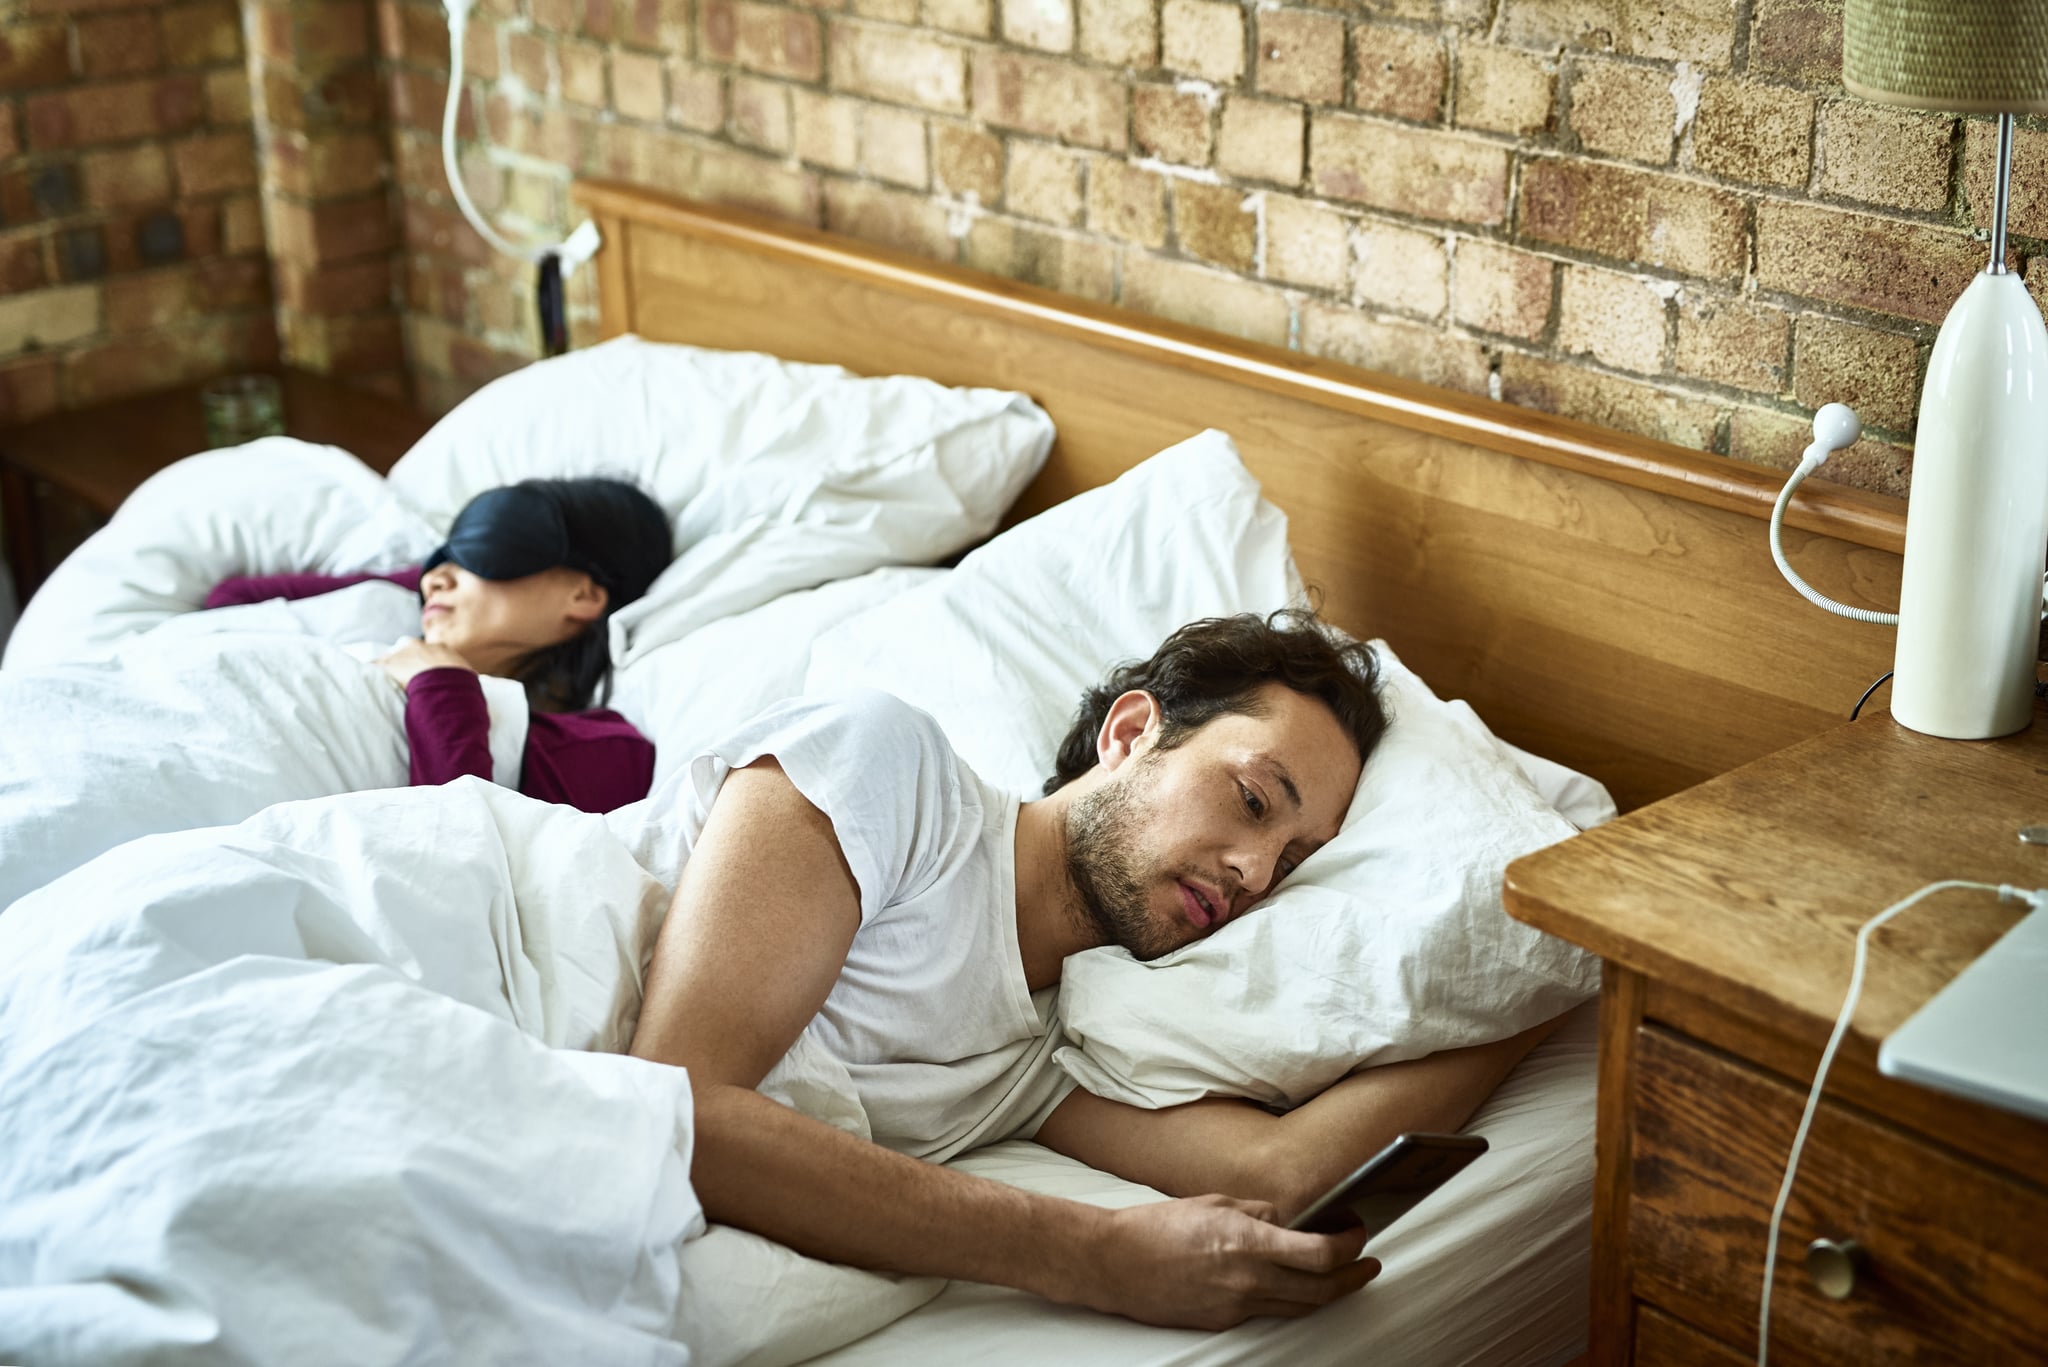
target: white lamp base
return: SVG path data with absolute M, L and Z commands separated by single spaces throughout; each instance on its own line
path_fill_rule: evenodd
M 2031 720 L 2048 516 L 2048 327 L 2020 279 L 2015 274 L 1978 274 L 1950 311 L 1935 343 L 1921 402 L 1909 506 L 1891 710 L 1894 719 L 1917 731 L 1948 738 L 1983 739 L 2023 730 Z

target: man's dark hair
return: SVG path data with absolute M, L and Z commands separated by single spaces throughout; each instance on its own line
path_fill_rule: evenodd
M 1104 682 L 1086 691 L 1072 726 L 1057 751 L 1055 774 L 1043 786 L 1048 796 L 1096 764 L 1096 739 L 1111 705 L 1126 692 L 1145 691 L 1155 696 L 1163 715 L 1157 750 L 1171 750 L 1208 722 L 1224 714 L 1262 715 L 1259 689 L 1274 682 L 1327 704 L 1356 745 L 1362 761 L 1371 754 L 1387 724 L 1377 697 L 1378 663 L 1370 647 L 1328 631 L 1310 609 L 1283 609 L 1264 617 L 1250 613 L 1196 620 L 1173 632 L 1147 660 L 1121 664 Z

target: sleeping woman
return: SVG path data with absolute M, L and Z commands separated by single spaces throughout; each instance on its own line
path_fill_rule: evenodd
M 377 578 L 419 591 L 422 601 L 420 633 L 376 661 L 406 693 L 405 719 L 412 785 L 437 785 L 465 775 L 492 777 L 488 712 L 479 674 L 510 678 L 524 685 L 530 711 L 519 789 L 530 796 L 601 813 L 644 797 L 652 783 L 655 747 L 618 713 L 593 705 L 610 678 L 609 615 L 644 594 L 672 557 L 667 517 L 648 495 L 629 483 L 606 478 L 532 479 L 481 493 L 453 521 L 446 541 L 422 566 L 384 573 L 325 576 L 305 574 L 229 578 L 208 594 L 207 608 L 314 596 Z

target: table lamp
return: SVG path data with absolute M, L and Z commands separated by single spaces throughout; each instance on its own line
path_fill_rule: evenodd
M 1918 732 L 1959 739 L 1989 738 L 2022 730 L 2030 721 L 2043 596 L 2044 547 L 2048 547 L 2048 327 L 2020 278 L 2005 263 L 2014 114 L 2048 112 L 2048 0 L 1846 0 L 1843 67 L 1846 89 L 1867 100 L 1937 111 L 1998 114 L 1997 162 L 1988 264 L 1959 297 L 1938 332 L 1922 394 L 1911 480 L 1891 708 L 1894 719 Z

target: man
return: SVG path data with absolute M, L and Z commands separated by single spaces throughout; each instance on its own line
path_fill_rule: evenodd
M 930 717 L 884 695 L 782 705 L 750 725 L 695 775 L 701 792 L 716 788 L 656 945 L 632 1053 L 690 1069 L 697 1113 L 692 1178 L 708 1215 L 834 1262 L 1004 1284 L 1153 1323 L 1220 1328 L 1257 1314 L 1299 1315 L 1362 1286 L 1378 1271 L 1359 1234 L 1289 1233 L 1278 1224 L 1401 1131 L 1457 1129 L 1542 1033 L 1361 1072 L 1283 1117 L 1230 1098 L 1147 1112 L 1076 1090 L 1050 1066 L 1052 993 L 1067 955 L 1112 942 L 1151 959 L 1245 914 L 1339 828 L 1367 756 L 1384 728 L 1369 651 L 1333 641 L 1306 612 L 1194 622 L 1087 696 L 1042 799 L 1025 803 L 986 786 L 956 757 Z M 1017 1134 L 1184 1199 L 1115 1212 L 1027 1193 L 923 1161 Z M 875 1143 L 780 1104 L 755 1089 L 800 1041 L 843 1063 Z

